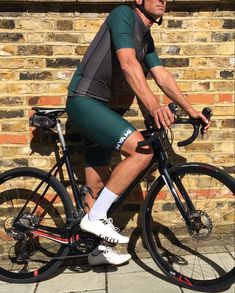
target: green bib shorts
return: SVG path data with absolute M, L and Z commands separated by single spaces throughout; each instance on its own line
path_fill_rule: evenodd
M 136 129 L 127 121 L 121 116 L 109 108 L 106 102 L 101 101 L 90 97 L 84 97 L 81 96 L 77 97 L 69 97 L 67 100 L 67 111 L 69 118 L 74 126 L 75 126 L 84 137 L 83 137 L 85 144 L 85 160 L 86 166 L 104 166 L 110 164 L 111 157 L 114 150 L 119 151 L 125 141 Z M 93 143 L 98 144 L 91 147 Z

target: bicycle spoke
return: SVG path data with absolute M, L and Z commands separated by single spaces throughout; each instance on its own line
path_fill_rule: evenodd
M 8 176 L 7 179 L 0 184 L 0 206 L 1 210 L 0 219 L 2 223 L 0 227 L 0 275 L 9 278 L 17 280 L 21 278 L 32 279 L 38 276 L 38 274 L 45 272 L 49 269 L 59 267 L 51 260 L 61 256 L 64 250 L 64 246 L 49 237 L 44 237 L 44 234 L 52 235 L 46 230 L 58 231 L 55 237 L 60 237 L 60 231 L 65 231 L 68 219 L 73 217 L 67 217 L 67 210 L 64 209 L 64 204 L 61 200 L 61 196 L 57 190 L 58 187 L 54 186 L 50 180 L 46 181 L 44 175 L 32 169 L 33 174 L 28 173 L 28 169 L 24 169 L 28 175 L 21 172 L 12 178 Z M 38 225 L 40 231 L 40 226 L 45 228 L 40 235 L 34 235 L 34 230 L 36 233 Z

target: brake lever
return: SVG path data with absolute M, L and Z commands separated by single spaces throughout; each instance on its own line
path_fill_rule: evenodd
M 172 114 L 176 115 L 176 113 L 178 110 L 178 105 L 177 104 L 172 102 L 173 103 L 169 103 L 168 106 L 172 113 Z
M 211 118 L 213 114 L 212 115 L 212 111 L 209 107 L 205 107 L 204 109 L 203 107 L 202 113 L 206 118 L 209 122 L 210 121 L 210 117 Z M 204 129 L 207 125 L 207 122 L 206 124 L 203 120 L 202 122 L 202 126 L 200 130 L 201 135 L 205 134 L 204 133 Z

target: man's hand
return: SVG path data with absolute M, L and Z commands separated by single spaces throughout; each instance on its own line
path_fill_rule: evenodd
M 174 122 L 174 117 L 171 111 L 168 106 L 160 106 L 159 104 L 159 107 L 151 112 L 152 116 L 154 117 L 157 128 L 160 129 L 162 126 L 164 129 L 168 129 Z
M 206 117 L 200 112 L 199 112 L 194 109 L 193 109 L 188 113 L 191 118 L 197 119 L 201 119 L 206 125 L 206 126 L 202 128 L 203 132 L 202 134 L 205 134 L 208 130 L 210 126 L 210 121 L 208 121 Z

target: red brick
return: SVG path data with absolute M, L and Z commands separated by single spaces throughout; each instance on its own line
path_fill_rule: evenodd
M 164 96 L 163 99 L 163 104 L 167 105 L 173 101 L 166 96 Z
M 210 105 L 215 103 L 215 95 L 211 94 L 205 94 L 201 93 L 203 94 L 191 94 L 187 95 L 187 98 L 190 103 L 195 104 L 208 104 Z M 165 96 L 163 100 L 164 105 L 165 104 L 168 104 L 172 101 L 167 97 Z
M 212 94 L 190 94 L 192 95 L 188 95 L 187 97 L 190 103 L 205 104 L 214 104 L 215 102 L 215 96 Z
M 30 97 L 28 101 L 28 104 L 32 106 L 36 105 L 38 106 L 42 106 L 49 105 L 56 106 L 61 105 L 61 97 L 59 96 L 42 96 L 40 97 Z
M 219 97 L 219 102 L 233 102 L 233 95 L 231 94 L 220 94 Z
M 27 144 L 28 142 L 27 137 L 26 135 L 10 134 L 0 134 L 0 144 Z

